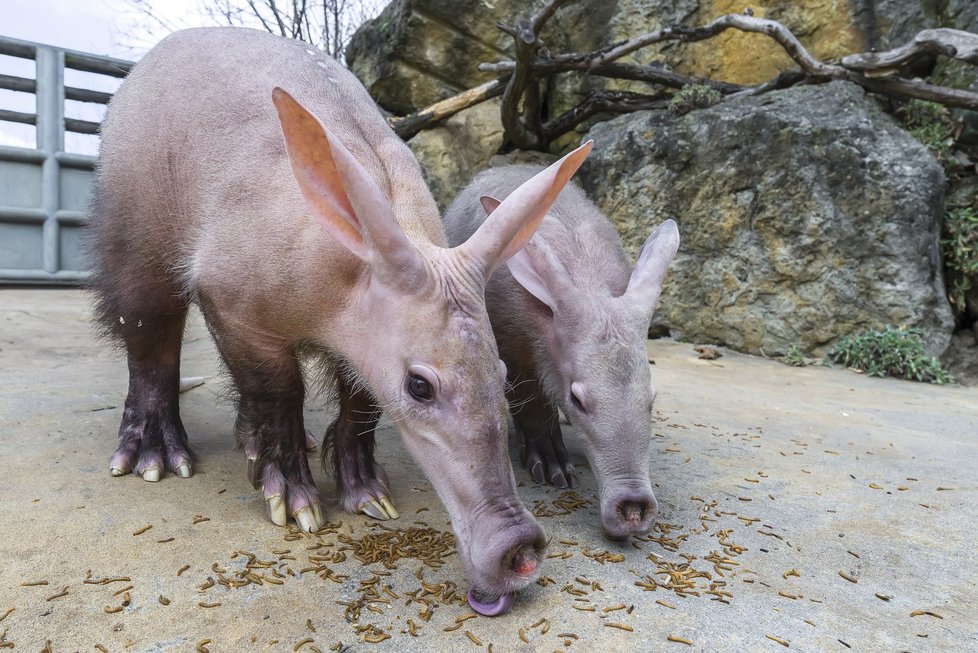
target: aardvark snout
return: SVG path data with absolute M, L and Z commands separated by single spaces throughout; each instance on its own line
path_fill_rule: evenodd
M 611 539 L 622 540 L 632 535 L 644 535 L 652 529 L 658 508 L 656 499 L 650 487 L 626 487 L 614 492 L 608 501 L 602 501 L 602 525 L 607 536 Z

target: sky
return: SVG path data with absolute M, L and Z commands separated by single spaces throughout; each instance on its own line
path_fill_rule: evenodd
M 0 0 L 0 36 L 135 61 L 166 33 L 157 26 L 149 30 L 147 18 L 133 8 L 133 0 Z M 189 27 L 206 23 L 199 0 L 156 0 L 153 4 L 161 17 L 175 27 Z M 33 126 L 0 121 L 0 144 L 34 148 L 35 132 Z M 65 84 L 111 92 L 119 85 L 119 79 L 67 70 Z M 34 95 L 0 90 L 0 109 L 34 113 Z M 0 55 L 0 74 L 34 78 L 34 61 Z M 65 106 L 66 116 L 95 121 L 101 120 L 104 106 L 68 101 Z M 96 154 L 97 137 L 68 133 L 66 137 L 66 150 L 86 154 Z

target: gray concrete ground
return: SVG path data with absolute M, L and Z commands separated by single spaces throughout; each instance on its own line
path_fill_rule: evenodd
M 384 531 L 367 518 L 339 513 L 331 479 L 314 467 L 337 530 L 297 539 L 266 521 L 260 500 L 245 480 L 243 454 L 231 448 L 232 408 L 223 397 L 214 351 L 199 317 L 193 320 L 186 337 L 183 374 L 206 376 L 207 383 L 182 395 L 183 418 L 200 457 L 194 477 L 151 484 L 134 477 L 110 478 L 108 471 L 127 381 L 123 357 L 93 341 L 84 294 L 73 290 L 0 290 L 0 456 L 3 484 L 0 506 L 0 634 L 22 651 L 94 651 L 195 651 L 237 651 L 339 650 L 338 641 L 352 651 L 468 651 L 571 651 L 963 651 L 978 651 L 974 511 L 978 477 L 978 390 L 866 378 L 843 369 L 798 368 L 729 352 L 716 361 L 699 360 L 688 343 L 650 342 L 658 395 L 652 468 L 661 509 L 654 540 L 614 544 L 602 539 L 595 506 L 533 483 L 523 470 L 516 470 L 524 499 L 538 510 L 553 542 L 543 573 L 554 582 L 525 591 L 510 615 L 457 622 L 472 612 L 443 589 L 466 583 L 454 555 L 439 569 L 402 557 L 392 569 L 356 561 L 351 543 Z M 393 527 L 447 529 L 447 514 L 389 425 L 377 438 L 402 516 Z M 364 603 L 356 620 L 344 604 L 365 596 L 362 583 L 383 572 L 376 587 L 383 602 Z M 310 403 L 307 421 L 320 436 L 330 415 L 327 408 Z M 263 583 L 231 588 L 208 580 L 235 579 L 250 572 Z M 582 468 L 581 500 L 594 499 L 591 471 Z M 579 442 L 571 434 L 570 452 L 583 463 Z

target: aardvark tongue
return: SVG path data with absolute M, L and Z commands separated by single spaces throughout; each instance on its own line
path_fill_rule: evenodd
M 475 590 L 471 588 L 467 595 L 468 602 L 473 609 L 480 614 L 486 616 L 495 616 L 507 613 L 511 610 L 515 600 L 515 595 L 512 593 L 505 593 L 493 601 L 485 602 L 479 599 Z

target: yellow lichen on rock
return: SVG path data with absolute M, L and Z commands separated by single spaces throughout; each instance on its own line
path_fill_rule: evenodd
M 755 17 L 777 20 L 793 32 L 810 52 L 819 59 L 828 60 L 863 50 L 863 39 L 853 17 L 850 3 L 845 0 L 761 0 L 755 3 L 748 0 L 702 0 L 695 25 L 704 25 L 716 18 L 729 13 L 741 14 L 750 7 Z M 756 84 L 772 79 L 778 72 L 795 66 L 779 44 L 766 35 L 746 33 L 731 29 L 714 38 L 686 45 L 677 55 L 670 56 L 679 72 L 744 84 Z

